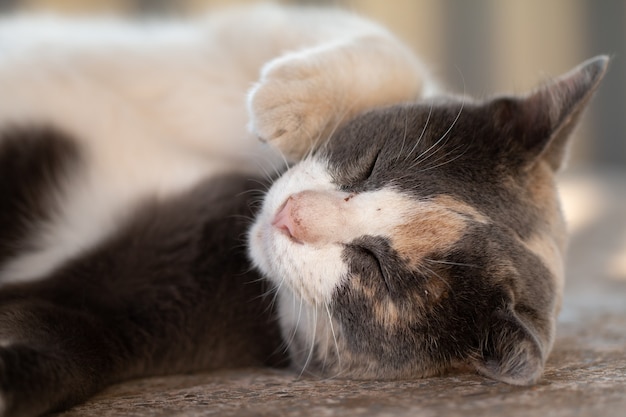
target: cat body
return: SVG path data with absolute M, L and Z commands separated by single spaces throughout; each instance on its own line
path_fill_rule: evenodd
M 369 38 L 380 38 L 381 47 L 394 51 L 392 38 L 377 26 L 343 13 L 288 10 L 268 7 L 225 13 L 194 24 L 138 24 L 109 21 L 84 22 L 50 18 L 5 20 L 0 27 L 0 48 L 3 58 L 0 64 L 0 87 L 5 98 L 0 104 L 0 122 L 4 125 L 37 123 L 58 126 L 82 142 L 81 149 L 87 159 L 85 170 L 68 189 L 62 210 L 49 236 L 39 236 L 37 246 L 56 247 L 21 257 L 2 268 L 1 280 L 26 280 L 42 275 L 82 247 L 91 245 L 115 228 L 117 215 L 123 215 L 139 196 L 157 193 L 164 196 L 193 185 L 201 178 L 234 170 L 261 173 L 278 165 L 281 160 L 277 153 L 260 144 L 247 130 L 246 95 L 265 64 L 280 66 L 273 58 L 296 59 L 298 54 L 324 54 L 315 50 L 326 43 L 343 44 L 370 44 Z M 408 65 L 394 73 L 379 75 L 373 68 L 370 77 L 396 80 L 398 91 L 387 97 L 387 104 L 416 97 L 419 86 L 406 85 L 407 74 L 415 74 L 410 54 L 398 43 L 397 54 L 406 54 Z M 352 113 L 372 106 L 377 99 L 375 90 L 363 95 L 363 103 L 350 103 Z M 417 73 L 412 83 L 421 83 Z
M 385 30 L 370 22 L 340 11 L 265 7 L 221 13 L 193 23 L 138 23 L 12 18 L 0 22 L 0 324 L 0 405 L 4 416 L 30 416 L 73 405 L 110 383 L 134 377 L 257 365 L 286 366 L 312 374 L 359 378 L 414 378 L 436 374 L 457 365 L 470 365 L 487 376 L 518 385 L 537 381 L 554 339 L 554 327 L 563 287 L 562 259 L 566 238 L 553 178 L 562 161 L 568 135 L 606 68 L 605 57 L 589 62 L 528 95 L 480 101 L 443 94 L 415 56 Z

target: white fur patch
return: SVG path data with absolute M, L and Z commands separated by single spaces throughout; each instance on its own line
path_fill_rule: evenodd
M 7 263 L 0 271 L 0 280 L 3 284 L 36 280 L 43 277 L 67 260 L 80 254 L 89 249 L 118 229 L 132 211 L 133 206 L 147 197 L 165 197 L 191 186 L 203 178 L 224 169 L 217 163 L 212 164 L 199 160 L 161 151 L 158 147 L 146 145 L 141 158 L 135 158 L 131 155 L 121 155 L 115 159 L 113 150 L 100 152 L 88 163 L 89 169 L 73 173 L 72 179 L 68 179 L 59 194 L 51 198 L 50 209 L 54 214 L 51 222 L 35 226 L 35 232 L 23 244 L 31 249 Z

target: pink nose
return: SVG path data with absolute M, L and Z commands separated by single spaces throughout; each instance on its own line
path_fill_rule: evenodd
M 295 206 L 293 197 L 289 197 L 277 213 L 271 224 L 297 243 L 303 243 L 297 236 L 299 235 L 298 226 L 299 221 L 295 217 Z
M 288 237 L 294 242 L 301 244 L 310 244 L 314 245 L 335 242 L 341 232 L 347 230 L 346 223 L 349 216 L 346 210 L 351 197 L 348 193 L 311 190 L 306 190 L 291 195 L 277 211 L 272 224 L 278 231 Z

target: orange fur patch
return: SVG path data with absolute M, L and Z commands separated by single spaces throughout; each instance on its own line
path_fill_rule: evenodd
M 530 173 L 528 190 L 533 203 L 543 213 L 548 225 L 548 231 L 562 252 L 565 248 L 567 235 L 562 213 L 554 180 L 554 175 L 550 167 L 545 163 L 538 163 Z
M 403 224 L 395 228 L 392 234 L 392 244 L 394 248 L 410 265 L 414 267 L 422 263 L 425 256 L 430 253 L 444 251 L 450 247 L 462 237 L 466 229 L 468 220 L 487 222 L 486 218 L 473 208 L 449 196 L 441 196 L 427 202 L 420 203 L 410 219 Z
M 556 310 L 560 310 L 564 281 L 564 255 L 567 239 L 567 233 L 554 181 L 554 175 L 552 169 L 545 163 L 537 163 L 529 174 L 528 190 L 533 204 L 543 213 L 546 224 L 544 229 L 534 234 L 523 242 L 524 246 L 540 258 L 551 273 L 555 281 L 557 298 L 556 303 Z

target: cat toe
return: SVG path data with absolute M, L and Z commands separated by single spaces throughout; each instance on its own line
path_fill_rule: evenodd
M 249 130 L 261 140 L 270 143 L 285 155 L 290 161 L 298 161 L 325 140 L 327 127 L 331 125 L 337 112 L 335 108 L 338 101 L 333 99 L 323 75 L 294 69 L 289 71 L 285 68 L 286 64 L 265 72 L 261 80 L 250 92 L 248 99 L 248 110 L 250 119 Z

